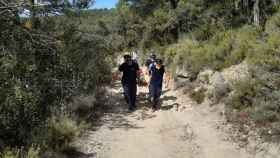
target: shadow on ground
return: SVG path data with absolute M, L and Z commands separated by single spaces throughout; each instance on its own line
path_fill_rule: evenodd
M 139 129 L 144 128 L 135 124 L 133 120 L 130 120 L 134 118 L 137 119 L 140 111 L 140 104 L 142 107 L 145 103 L 142 99 L 141 97 L 136 99 L 138 99 L 137 104 L 137 106 L 139 102 L 139 105 L 136 110 L 137 111 L 131 112 L 128 111 L 128 107 L 124 100 L 122 91 L 120 91 L 121 89 L 121 84 L 120 82 L 116 82 L 111 85 L 111 87 L 106 94 L 104 94 L 100 100 L 99 104 L 97 104 L 93 110 L 93 113 L 91 117 L 90 116 L 90 121 L 93 122 L 92 125 L 93 130 L 97 130 L 100 127 L 104 125 L 110 129 L 112 130 L 118 128 L 122 128 L 126 130 L 135 129 Z M 150 117 L 151 116 L 146 116 L 146 118 Z
M 98 130 L 99 127 L 106 125 L 109 129 L 113 130 L 117 128 L 122 128 L 126 130 L 135 129 L 139 129 L 144 128 L 134 124 L 135 120 L 145 120 L 150 119 L 156 117 L 155 113 L 151 112 L 152 103 L 147 100 L 146 93 L 143 87 L 138 88 L 139 94 L 137 95 L 136 110 L 133 112 L 128 112 L 128 106 L 124 100 L 121 86 L 121 82 L 114 82 L 107 91 L 107 93 L 103 94 L 105 96 L 100 96 L 100 102 L 92 109 L 92 113 L 88 121 L 92 123 L 92 130 Z M 161 100 L 161 104 L 166 101 L 175 101 L 178 97 L 170 96 L 164 96 Z M 169 110 L 175 107 L 179 106 L 179 104 L 175 103 L 170 105 L 161 106 L 161 110 Z M 171 90 L 166 90 L 162 92 L 165 94 Z
M 146 96 L 148 90 L 142 87 L 139 87 L 139 92 L 137 96 L 136 109 L 134 112 L 128 112 L 128 106 L 124 99 L 122 91 L 121 82 L 116 82 L 111 85 L 106 91 L 106 93 L 101 94 L 98 99 L 98 103 L 91 109 L 87 109 L 92 112 L 86 111 L 88 112 L 84 111 L 85 114 L 89 114 L 89 117 L 86 117 L 88 122 L 90 123 L 90 131 L 96 131 L 101 128 L 112 130 L 116 129 L 133 130 L 143 129 L 144 127 L 140 126 L 136 120 L 146 120 L 154 118 L 157 116 L 156 113 L 152 112 L 152 103 L 149 102 Z M 170 90 L 163 91 L 164 95 L 161 99 L 161 105 L 163 105 L 160 109 L 166 111 L 179 106 L 179 104 L 174 102 L 177 98 L 177 97 L 166 95 Z M 78 151 L 79 149 L 72 148 L 74 149 L 68 149 L 64 152 L 67 158 L 87 158 L 96 157 L 95 153 L 87 154 Z M 166 101 L 165 105 L 162 104 Z M 170 103 L 170 105 L 166 103 Z
M 163 95 L 170 91 L 170 89 L 167 89 L 163 91 L 162 94 Z
M 148 94 L 146 93 L 141 92 L 138 96 L 138 104 L 139 109 L 141 109 L 144 116 L 143 119 L 147 119 L 155 117 L 155 115 L 150 115 L 148 111 L 148 113 L 146 113 L 148 110 L 149 112 L 152 107 L 152 103 L 148 101 L 146 95 Z M 158 107 L 160 111 L 161 110 L 167 111 L 170 110 L 174 108 L 179 109 L 177 108 L 181 105 L 180 104 L 176 103 L 173 103 L 169 105 L 163 102 L 173 102 L 177 100 L 177 97 L 171 96 L 167 96 L 166 93 L 167 93 L 171 90 L 169 89 L 162 91 L 162 95 L 166 95 L 160 99 L 160 103 Z
M 166 111 L 170 110 L 174 108 L 178 109 L 180 105 L 181 104 L 176 103 L 172 103 L 174 104 L 161 106 L 161 110 Z
M 67 156 L 67 158 L 91 158 L 96 156 L 96 153 L 85 154 L 85 153 L 78 151 L 77 150 L 77 149 L 73 147 L 74 148 L 70 148 L 66 149 L 63 151 L 62 152 L 63 155 Z
M 165 96 L 160 100 L 163 101 L 173 101 L 177 100 L 177 97 L 171 96 Z

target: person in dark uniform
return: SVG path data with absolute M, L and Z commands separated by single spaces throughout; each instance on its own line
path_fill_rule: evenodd
M 150 81 L 150 89 L 151 99 L 153 106 L 152 104 L 154 110 L 156 110 L 158 105 L 159 101 L 162 91 L 163 78 L 165 71 L 165 67 L 164 69 L 163 63 L 161 59 L 156 59 L 156 60 L 155 64 L 151 64 L 149 68 L 150 74 L 151 74 Z
M 156 56 L 153 52 L 152 54 L 150 54 L 149 58 L 146 60 L 145 65 L 148 71 L 148 75 L 151 76 L 150 71 L 149 70 L 151 65 L 155 64 Z M 147 96 L 148 101 L 151 101 L 151 87 L 149 84 L 148 88 L 149 90 Z
M 139 76 L 139 67 L 137 63 L 133 61 L 130 55 L 124 55 L 124 63 L 119 66 L 119 71 L 123 72 L 122 80 L 122 84 L 124 91 L 124 95 L 125 99 L 129 106 L 129 110 L 131 111 L 135 109 L 136 108 L 135 104 L 136 100 L 137 84 L 137 79 Z
M 150 65 L 154 63 L 156 59 L 156 55 L 155 54 L 151 54 L 149 58 L 146 60 L 145 65 L 147 68 L 148 70 L 150 66 Z

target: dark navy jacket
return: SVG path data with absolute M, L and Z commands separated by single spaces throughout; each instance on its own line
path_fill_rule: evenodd
M 156 68 L 155 64 L 151 64 L 150 66 L 150 70 L 149 70 L 151 75 L 151 79 L 150 84 L 153 86 L 162 87 L 163 78 L 164 72 L 165 74 L 165 70 L 164 66 L 160 66 L 162 67 L 159 69 Z
M 119 66 L 119 71 L 123 72 L 122 80 L 122 84 L 136 85 L 137 77 L 137 73 L 139 69 L 139 67 L 137 63 L 135 62 L 134 61 L 132 65 L 126 64 L 128 63 L 123 63 L 123 64 Z

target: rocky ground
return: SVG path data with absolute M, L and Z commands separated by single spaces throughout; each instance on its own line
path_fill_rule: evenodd
M 108 93 L 106 97 L 106 104 L 100 110 L 101 117 L 96 122 L 93 128 L 85 133 L 83 137 L 74 142 L 74 146 L 82 153 L 79 157 L 89 158 L 93 157 L 100 158 L 226 158 L 279 158 L 278 152 L 272 153 L 280 150 L 275 146 L 273 151 L 269 153 L 258 150 L 253 147 L 249 149 L 245 146 L 241 146 L 239 142 L 233 141 L 232 137 L 231 128 L 225 121 L 223 114 L 223 106 L 209 106 L 206 100 L 203 104 L 198 105 L 189 98 L 182 89 L 165 89 L 162 98 L 162 105 L 161 109 L 155 112 L 151 111 L 149 103 L 145 100 L 146 88 L 140 88 L 138 96 L 137 109 L 134 113 L 127 113 L 127 108 L 123 99 L 120 83 L 115 83 L 112 87 L 108 89 Z

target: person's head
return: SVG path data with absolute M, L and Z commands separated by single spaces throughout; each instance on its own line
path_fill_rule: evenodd
M 150 56 L 150 57 L 152 60 L 156 60 L 156 56 L 153 52 Z
M 155 61 L 157 69 L 158 68 L 160 68 L 162 66 L 163 62 L 161 59 L 156 59 Z
M 125 56 L 124 54 L 124 61 L 130 65 L 132 64 L 132 57 L 130 55 L 126 54 Z

